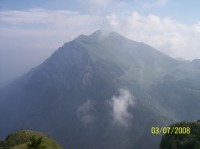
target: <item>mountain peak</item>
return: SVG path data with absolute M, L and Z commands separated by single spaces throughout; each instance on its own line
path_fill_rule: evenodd
M 148 135 L 146 131 L 153 125 L 165 125 L 169 122 L 174 120 L 193 119 L 198 119 L 200 111 L 200 84 L 199 80 L 200 70 L 198 61 L 185 66 L 185 62 L 178 62 L 155 49 L 145 44 L 128 39 L 115 32 L 107 32 L 99 30 L 90 35 L 81 35 L 58 49 L 51 57 L 35 69 L 17 80 L 2 90 L 0 90 L 0 138 L 12 131 L 23 128 L 23 129 L 42 130 L 46 133 L 54 137 L 66 148 L 86 149 L 90 148 L 101 149 L 114 148 L 118 149 L 123 148 L 133 148 L 138 149 L 145 148 L 152 149 L 157 148 L 160 138 L 147 137 L 153 134 L 150 131 Z M 125 93 L 120 92 L 125 89 Z M 147 143 L 142 143 L 145 139 Z M 188 107 L 186 111 L 184 107 Z
M 112 31 L 102 30 L 98 30 L 96 31 L 90 35 L 89 36 L 93 38 L 103 39 L 104 38 L 113 37 L 111 38 L 116 37 L 124 37 L 122 36 L 121 35 L 117 33 Z

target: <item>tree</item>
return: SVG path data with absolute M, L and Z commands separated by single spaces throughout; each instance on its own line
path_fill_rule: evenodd
M 31 142 L 27 144 L 27 148 L 30 149 L 46 149 L 47 148 L 45 144 L 43 142 L 42 137 L 38 138 L 35 138 L 35 136 L 33 136 L 30 141 Z
M 194 149 L 200 149 L 200 141 L 197 141 L 195 145 Z
M 177 149 L 176 141 L 174 139 L 172 140 L 171 149 Z

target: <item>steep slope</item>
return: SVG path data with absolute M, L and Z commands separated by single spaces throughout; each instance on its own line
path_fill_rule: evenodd
M 54 149 L 64 149 L 58 145 L 53 139 L 47 136 L 40 132 L 36 132 L 28 130 L 21 130 L 13 134 L 9 134 L 4 141 L 0 141 L 0 149 L 10 149 L 8 148 L 17 149 L 27 149 L 29 145 L 30 146 L 37 147 L 43 148 Z
M 165 125 L 173 121 L 179 120 L 190 119 L 189 114 L 194 116 L 191 119 L 199 117 L 196 113 L 200 112 L 199 104 L 200 90 L 198 82 L 199 70 L 199 61 L 187 62 L 179 62 L 165 55 L 153 48 L 143 43 L 132 41 L 114 32 L 107 34 L 98 31 L 88 36 L 82 35 L 61 47 L 48 59 L 43 63 L 8 86 L 0 91 L 0 117 L 1 121 L 0 126 L 0 137 L 5 136 L 8 132 L 15 131 L 21 128 L 39 130 L 47 133 L 54 137 L 66 148 L 70 147 L 79 149 L 94 148 L 99 149 L 106 148 L 113 148 L 117 149 L 124 148 L 128 149 L 130 148 L 141 149 L 146 148 L 153 149 L 158 148 L 160 136 L 152 136 L 150 133 L 151 126 L 156 126 Z M 188 112 L 184 112 L 187 105 L 188 107 Z
M 97 31 L 90 36 L 89 37 L 85 36 L 81 36 L 78 38 L 78 42 L 89 50 L 90 55 L 95 61 L 95 56 L 98 61 L 102 60 L 105 63 L 112 63 L 118 66 L 126 73 L 122 75 L 122 79 L 130 81 L 135 81 L 138 83 L 142 84 L 142 82 L 149 83 L 154 82 L 155 78 L 169 70 L 172 66 L 176 65 L 177 62 L 171 58 L 165 55 L 151 47 L 142 43 L 129 40 L 118 34 L 113 32 L 104 35 L 101 31 Z

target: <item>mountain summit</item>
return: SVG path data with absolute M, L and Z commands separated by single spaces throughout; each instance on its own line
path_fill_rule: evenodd
M 160 126 L 164 126 L 173 121 L 198 119 L 200 111 L 200 82 L 198 78 L 200 74 L 200 65 L 199 61 L 177 61 L 153 48 L 143 43 L 130 40 L 119 34 L 113 32 L 104 34 L 101 30 L 89 35 L 81 35 L 71 41 L 66 43 L 41 64 L 0 91 L 0 137 L 4 137 L 9 133 L 21 129 L 29 129 L 41 131 L 51 135 L 61 144 L 66 148 L 86 149 L 87 148 L 103 149 L 112 148 L 118 149 L 123 148 L 129 149 L 133 148 L 138 149 L 154 149 L 159 147 L 160 136 L 151 135 L 151 127 Z

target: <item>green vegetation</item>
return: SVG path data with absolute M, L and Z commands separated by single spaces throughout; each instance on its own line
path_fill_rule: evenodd
M 188 61 L 177 61 L 149 46 L 142 43 L 129 40 L 116 33 L 111 33 L 103 37 L 101 32 L 98 31 L 88 36 L 82 35 L 60 47 L 54 54 L 40 65 L 1 90 L 0 91 L 0 138 L 5 137 L 12 129 L 29 128 L 36 130 L 41 129 L 55 137 L 65 148 L 87 149 L 91 148 L 100 149 L 157 149 L 160 142 L 161 136 L 157 135 L 152 136 L 150 129 L 155 126 L 165 126 L 177 121 L 198 119 L 200 111 L 200 60 Z M 119 95 L 119 89 L 128 90 L 134 98 L 135 106 L 129 106 L 123 111 L 128 112 L 130 116 L 121 115 L 129 127 L 120 126 L 113 118 L 113 111 L 112 98 Z M 35 136 L 36 142 L 40 142 L 40 136 Z M 27 148 L 27 143 L 25 143 L 22 147 Z M 83 111 L 79 112 L 82 107 L 85 107 Z M 85 104 L 90 100 L 91 104 Z M 42 138 L 42 143 L 46 140 Z M 122 111 L 120 107 L 118 111 Z M 31 136 L 28 142 L 30 143 Z
M 174 134 L 176 133 L 170 134 L 165 134 L 162 138 L 160 146 L 160 149 L 200 149 L 200 123 L 198 122 L 181 122 L 170 126 L 172 129 L 172 127 L 183 128 L 183 127 L 188 128 L 189 126 L 190 130 L 190 133 L 188 134 L 183 134 L 183 131 L 182 134 Z M 179 131 L 178 133 L 180 133 Z
M 27 144 L 27 148 L 30 149 L 46 149 L 47 147 L 43 142 L 42 137 L 38 138 L 37 138 L 34 136 L 33 136 L 30 141 L 31 142 Z
M 64 149 L 58 145 L 55 141 L 42 133 L 38 132 L 36 132 L 28 130 L 21 130 L 17 132 L 18 133 L 8 135 L 5 141 L 0 141 L 0 149 Z

